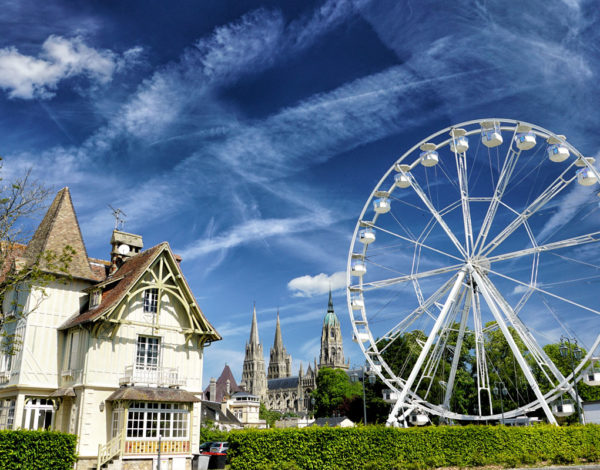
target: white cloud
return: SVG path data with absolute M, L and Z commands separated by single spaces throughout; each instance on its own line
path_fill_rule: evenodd
M 97 50 L 86 45 L 80 37 L 70 39 L 59 36 L 50 35 L 42 45 L 42 51 L 38 58 L 22 54 L 14 47 L 7 47 L 0 50 L 0 88 L 7 90 L 9 98 L 34 99 L 32 98 L 48 99 L 54 95 L 60 81 L 68 78 L 82 75 L 99 84 L 105 84 L 111 80 L 116 70 L 124 67 L 127 61 L 134 61 L 142 50 L 138 47 L 127 51 L 122 57 L 109 50 Z
M 294 296 L 305 297 L 327 293 L 329 289 L 336 290 L 345 287 L 346 281 L 346 273 L 343 271 L 339 271 L 329 276 L 323 273 L 314 276 L 306 275 L 295 278 L 288 282 L 288 289 L 294 292 Z
M 528 287 L 523 285 L 518 284 L 520 285 L 515 286 L 511 294 L 514 295 L 525 293 L 528 289 Z

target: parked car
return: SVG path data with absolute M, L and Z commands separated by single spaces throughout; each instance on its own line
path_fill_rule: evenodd
M 213 442 L 211 447 L 210 448 L 210 452 L 213 453 L 227 453 L 229 446 L 228 442 Z
M 210 452 L 211 447 L 216 443 L 212 441 L 208 441 L 201 444 L 200 444 L 199 448 L 199 452 L 202 453 L 206 452 Z

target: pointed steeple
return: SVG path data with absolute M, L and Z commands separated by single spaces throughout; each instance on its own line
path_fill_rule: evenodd
M 329 290 L 329 297 L 327 313 L 334 313 L 331 288 Z
M 303 367 L 302 362 L 300 362 L 299 373 L 299 377 L 302 377 L 304 375 L 303 372 Z
M 274 348 L 279 351 L 283 350 L 283 343 L 280 324 L 279 309 L 277 312 L 276 329 L 274 341 Z
M 259 343 L 259 339 L 257 322 L 256 309 L 256 307 L 254 303 L 253 310 L 253 316 L 250 335 L 250 343 L 253 344 L 258 345 Z
M 83 279 L 96 280 L 96 276 L 92 273 L 89 263 L 87 253 L 73 205 L 68 186 L 59 191 L 33 236 L 26 249 L 24 255 L 28 262 L 34 262 L 42 258 L 45 253 L 51 252 L 59 257 L 68 244 L 74 251 L 66 273 L 74 277 Z M 41 267 L 50 269 L 45 261 L 41 261 Z

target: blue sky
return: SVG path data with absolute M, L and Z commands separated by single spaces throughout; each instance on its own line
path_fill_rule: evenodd
M 477 2 L 313 1 L 91 2 L 79 3 L 51 1 L 6 1 L 0 11 L 0 140 L 6 178 L 32 167 L 35 176 L 54 189 L 70 186 L 89 255 L 106 259 L 114 222 L 108 204 L 127 213 L 124 230 L 143 235 L 146 248 L 166 239 L 183 258 L 183 269 L 205 314 L 225 339 L 206 350 L 205 379 L 218 374 L 226 361 L 239 378 L 254 300 L 266 353 L 273 341 L 276 310 L 280 310 L 284 340 L 296 367 L 317 355 L 321 321 L 326 311 L 328 287 L 334 288 L 334 303 L 343 328 L 346 352 L 353 363 L 363 363 L 360 351 L 352 342 L 344 292 L 346 259 L 355 223 L 366 200 L 383 174 L 404 151 L 430 133 L 454 123 L 491 116 L 529 121 L 562 134 L 585 155 L 597 155 L 600 147 L 599 78 L 600 68 L 598 5 L 592 1 L 529 1 L 510 7 L 502 1 Z M 558 206 L 548 216 L 567 223 L 573 218 Z

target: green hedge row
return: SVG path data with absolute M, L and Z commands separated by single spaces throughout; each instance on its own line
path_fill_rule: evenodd
M 586 461 L 591 462 L 600 461 L 600 426 L 596 425 L 561 427 L 541 425 L 531 427 L 471 426 L 447 426 L 403 429 L 374 426 L 350 428 L 321 428 L 250 430 L 237 431 L 229 433 L 231 470 L 277 470 L 312 469 L 319 470 L 356 469 L 385 470 L 410 468 L 414 469 L 455 466 L 461 467 L 491 465 L 510 467 L 543 463 L 564 464 Z
M 34 431 L 16 430 L 14 431 L 0 431 L 0 468 L 4 470 L 22 469 L 43 470 L 71 470 L 77 459 L 76 448 L 76 435 L 47 431 Z

